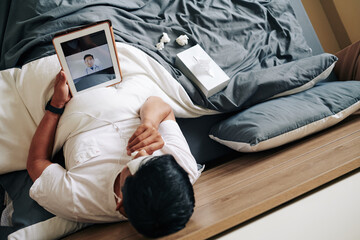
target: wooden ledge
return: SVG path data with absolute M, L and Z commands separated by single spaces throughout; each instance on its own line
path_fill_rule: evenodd
M 219 165 L 205 171 L 194 186 L 196 205 L 194 213 L 185 229 L 161 239 L 205 239 L 215 235 L 255 217 L 316 188 L 349 172 L 360 167 L 360 113 L 359 111 L 333 127 L 301 140 L 276 149 L 258 153 L 246 154 L 238 154 L 234 159 L 226 161 Z M 98 225 L 88 228 L 69 236 L 65 239 L 143 239 L 127 221 L 122 223 Z

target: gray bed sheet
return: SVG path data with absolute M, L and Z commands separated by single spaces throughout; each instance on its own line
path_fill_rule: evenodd
M 301 27 L 296 19 L 290 0 L 263 0 L 255 1 L 251 0 L 235 1 L 213 0 L 204 1 L 186 0 L 174 0 L 170 1 L 156 0 L 147 1 L 143 0 L 128 1 L 114 0 L 72 1 L 68 0 L 58 1 L 34 0 L 6 0 L 1 3 L 3 12 L 0 24 L 2 37 L 0 61 L 0 69 L 20 67 L 27 62 L 55 53 L 51 41 L 55 33 L 71 28 L 106 19 L 110 19 L 113 25 L 116 41 L 128 43 L 142 50 L 157 60 L 181 83 L 195 103 L 204 107 L 224 112 L 236 111 L 244 108 L 243 102 L 236 89 L 245 81 L 250 82 L 248 76 L 242 73 L 252 71 L 255 80 L 257 71 L 311 56 L 312 52 L 303 36 Z M 234 90 L 228 89 L 208 99 L 204 97 L 200 90 L 174 66 L 176 54 L 198 43 L 227 74 L 231 80 L 230 85 Z M 159 40 L 163 32 L 167 33 L 172 40 L 162 51 L 156 50 L 155 45 Z M 174 41 L 180 34 L 185 34 L 190 38 L 187 46 L 181 47 Z M 258 95 L 251 101 L 255 104 L 264 100 Z M 276 79 L 282 77 L 274 75 L 270 78 Z
M 300 0 L 223 1 L 219 0 L 207 1 L 193 1 L 185 0 L 165 1 L 159 0 L 147 1 L 93 0 L 83 4 L 79 1 L 13 0 L 1 0 L 0 7 L 0 70 L 13 67 L 20 67 L 26 63 L 55 53 L 51 41 L 55 33 L 70 28 L 105 19 L 110 19 L 113 24 L 116 41 L 125 42 L 145 51 L 159 62 L 182 84 L 196 104 L 221 111 L 222 102 L 230 96 L 217 95 L 207 100 L 196 87 L 178 70 L 174 67 L 175 55 L 186 48 L 180 47 L 173 41 L 167 44 L 164 50 L 158 51 L 155 47 L 163 32 L 167 32 L 172 40 L 181 34 L 187 34 L 190 38 L 188 48 L 198 42 L 235 82 L 239 73 L 246 71 L 252 71 L 278 65 L 314 54 L 319 54 L 323 51 Z M 212 125 L 218 121 L 233 114 L 229 113 L 220 115 L 203 117 L 197 119 L 177 119 L 198 162 L 203 163 L 232 152 L 226 147 L 214 142 L 208 138 L 208 132 Z M 242 107 L 235 104 L 225 110 L 229 112 L 238 110 Z M 310 46 L 312 53 L 308 51 Z

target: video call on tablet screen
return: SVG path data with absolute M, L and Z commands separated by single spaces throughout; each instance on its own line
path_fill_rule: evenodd
M 69 70 L 77 91 L 80 91 L 112 80 L 116 78 L 111 58 L 108 44 L 106 38 L 105 31 L 103 30 L 91 34 L 61 43 L 61 47 L 63 51 Z

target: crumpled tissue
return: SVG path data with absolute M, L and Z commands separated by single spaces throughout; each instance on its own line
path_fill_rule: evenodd
M 163 35 L 161 39 L 160 38 L 160 42 L 156 44 L 156 48 L 159 50 L 162 50 L 164 47 L 164 43 L 166 43 L 170 42 L 171 39 L 169 37 L 167 33 L 163 33 Z
M 164 47 L 164 43 L 162 42 L 160 42 L 156 44 L 156 48 L 159 50 L 162 50 Z
M 160 42 L 166 43 L 170 42 L 171 39 L 169 37 L 167 33 L 163 33 L 163 35 L 161 39 L 160 38 Z
M 187 35 L 180 35 L 176 40 L 176 41 L 180 46 L 184 46 L 184 45 L 188 44 L 188 39 L 189 39 Z

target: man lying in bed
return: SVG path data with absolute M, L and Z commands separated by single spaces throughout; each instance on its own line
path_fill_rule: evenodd
M 61 114 L 61 110 L 70 99 L 70 95 L 64 72 L 60 72 L 56 78 L 53 97 L 49 106 L 33 137 L 27 162 L 27 169 L 31 178 L 34 182 L 30 190 L 30 196 L 46 209 L 54 214 L 67 219 L 82 222 L 114 222 L 128 218 L 131 223 L 140 233 L 150 237 L 158 237 L 175 232 L 183 228 L 192 214 L 194 206 L 194 195 L 192 185 L 200 175 L 197 169 L 197 165 L 181 132 L 170 106 L 157 97 L 149 97 L 140 109 L 140 118 L 135 125 L 126 121 L 114 123 L 103 127 L 79 134 L 67 140 L 64 147 L 64 153 L 66 169 L 50 161 L 57 127 Z M 133 126 L 133 133 L 129 140 L 125 141 L 121 139 L 122 131 L 128 131 Z M 134 160 L 128 155 L 135 155 Z

